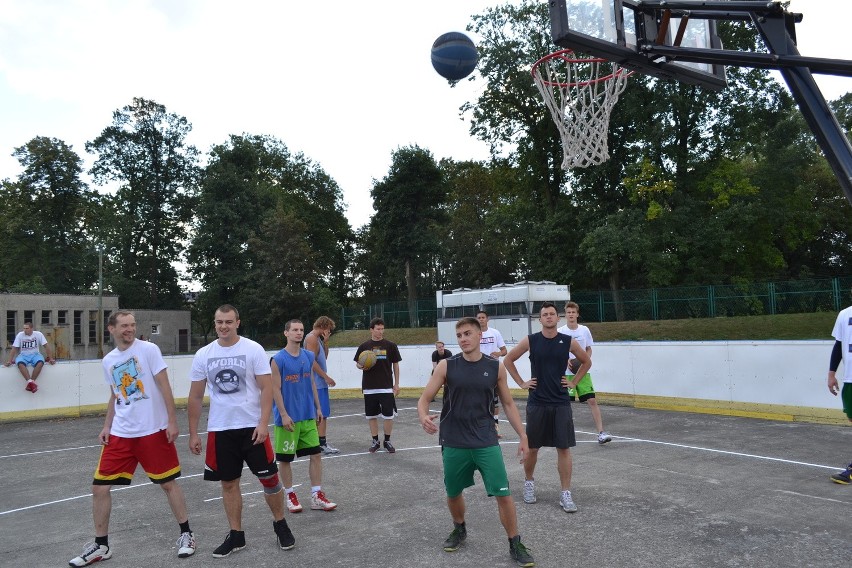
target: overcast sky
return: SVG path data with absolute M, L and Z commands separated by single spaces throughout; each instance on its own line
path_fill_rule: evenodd
M 340 184 L 348 208 L 347 215 L 354 228 L 364 224 L 373 210 L 369 194 L 373 180 L 386 176 L 394 148 L 415 144 L 430 150 L 437 158 L 486 159 L 488 147 L 469 135 L 469 121 L 460 119 L 459 106 L 478 97 L 483 82 L 462 82 L 452 89 L 430 66 L 430 46 L 437 36 L 448 31 L 464 31 L 471 15 L 504 3 L 491 0 L 365 0 L 361 2 L 289 0 L 225 1 L 211 0 L 0 0 L 0 179 L 17 177 L 21 169 L 10 153 L 37 135 L 59 138 L 69 144 L 90 164 L 84 145 L 111 123 L 112 112 L 139 97 L 155 100 L 194 124 L 189 140 L 203 152 L 235 133 L 268 134 L 279 138 L 294 152 L 303 152 Z M 797 26 L 799 51 L 804 55 L 839 58 L 852 56 L 845 33 L 852 18 L 852 6 L 842 0 L 792 0 L 789 10 L 805 13 L 803 22 Z M 852 78 L 815 76 L 828 100 L 852 90 Z

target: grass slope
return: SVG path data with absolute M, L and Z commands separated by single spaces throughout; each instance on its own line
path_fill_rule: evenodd
M 786 340 L 831 339 L 831 332 L 836 317 L 835 313 L 821 312 L 809 314 L 787 314 L 783 315 L 715 318 L 593 323 L 588 324 L 596 342 L 615 341 L 702 341 L 725 340 Z M 416 329 L 386 329 L 385 337 L 401 345 L 417 345 L 433 343 L 437 337 L 437 328 L 420 328 Z M 330 338 L 329 347 L 354 347 L 369 339 L 369 330 L 338 331 Z

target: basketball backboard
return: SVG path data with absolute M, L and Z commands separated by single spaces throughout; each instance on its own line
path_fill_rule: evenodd
M 553 41 L 559 46 L 606 59 L 630 69 L 661 78 L 677 80 L 718 90 L 726 86 L 724 64 L 684 62 L 650 54 L 641 49 L 642 44 L 651 42 L 666 46 L 721 49 L 721 42 L 717 34 L 715 20 L 673 14 L 665 9 L 648 10 L 641 1 L 627 0 L 549 0 Z

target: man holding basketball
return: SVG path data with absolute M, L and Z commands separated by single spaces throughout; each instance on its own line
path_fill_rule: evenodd
M 383 446 L 388 453 L 395 453 L 395 449 L 390 440 L 393 427 L 393 420 L 397 414 L 395 396 L 399 394 L 401 356 L 397 345 L 383 338 L 385 325 L 383 318 L 373 318 L 370 323 L 371 339 L 363 343 L 357 348 L 354 359 L 357 368 L 362 371 L 362 388 L 365 404 L 365 415 L 369 423 L 372 440 L 369 452 L 374 454 L 381 448 L 378 437 L 378 417 L 382 415 L 384 436 Z M 359 357 L 363 351 L 372 351 L 376 359 L 375 364 L 369 368 L 365 368 L 359 361 Z
M 464 489 L 474 484 L 474 471 L 479 470 L 488 495 L 496 498 L 500 519 L 509 540 L 511 557 L 521 566 L 534 566 L 534 560 L 520 540 L 515 504 L 511 497 L 508 479 L 496 432 L 490 425 L 494 392 L 498 393 L 510 423 L 520 438 L 518 453 L 523 463 L 529 450 L 521 419 L 507 385 L 506 370 L 498 360 L 483 355 L 480 350 L 481 329 L 476 319 L 467 316 L 456 323 L 456 336 L 463 355 L 440 361 L 436 367 L 418 403 L 418 415 L 423 430 L 430 434 L 440 433 L 447 503 L 454 525 L 453 530 L 442 546 L 446 552 L 456 552 L 466 538 Z M 440 416 L 440 429 L 436 422 L 440 415 L 429 413 L 429 403 L 442 386 L 444 390 L 443 406 Z
M 591 359 L 581 347 L 569 337 L 557 331 L 559 317 L 555 304 L 545 301 L 540 308 L 541 331 L 523 338 L 507 355 L 504 362 L 507 371 L 519 386 L 528 390 L 526 434 L 529 440 L 530 454 L 524 463 L 525 476 L 524 503 L 536 503 L 534 476 L 539 447 L 556 447 L 557 457 L 557 467 L 562 491 L 559 503 L 565 512 L 572 513 L 578 511 L 570 490 L 572 470 L 572 459 L 570 448 L 576 446 L 575 433 L 568 389 L 575 388 L 591 367 Z M 532 377 L 525 382 L 521 377 L 514 363 L 528 351 Z M 571 381 L 563 377 L 572 353 L 581 364 Z
M 844 412 L 852 423 L 852 306 L 848 306 L 838 314 L 833 330 L 832 335 L 836 339 L 831 355 L 827 382 L 829 391 L 836 396 L 840 393 Z M 831 475 L 831 481 L 840 484 L 852 484 L 852 462 L 843 471 Z M 842 391 L 835 373 L 842 360 L 844 372 Z

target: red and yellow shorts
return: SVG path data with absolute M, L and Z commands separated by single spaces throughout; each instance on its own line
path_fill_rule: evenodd
M 129 485 L 138 464 L 142 466 L 151 481 L 156 484 L 166 483 L 180 476 L 181 472 L 178 456 L 174 443 L 168 442 L 166 431 L 162 430 L 152 434 L 136 438 L 124 438 L 110 434 L 108 445 L 104 446 L 94 475 L 93 485 Z

